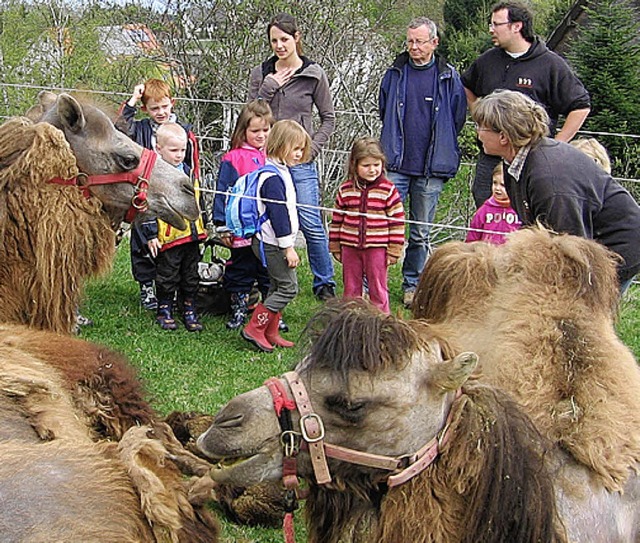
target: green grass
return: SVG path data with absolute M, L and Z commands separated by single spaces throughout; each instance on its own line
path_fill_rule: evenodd
M 191 334 L 182 328 L 174 332 L 163 331 L 154 322 L 154 314 L 140 308 L 137 285 L 130 274 L 128 245 L 124 242 L 119 248 L 112 272 L 109 276 L 90 282 L 81 312 L 95 321 L 94 326 L 83 329 L 82 337 L 108 346 L 126 354 L 136 368 L 148 392 L 150 401 L 160 413 L 165 415 L 174 410 L 215 413 L 230 399 L 236 395 L 261 385 L 266 378 L 280 374 L 290 369 L 299 360 L 300 354 L 297 349 L 280 349 L 271 354 L 257 352 L 235 332 L 225 329 L 226 316 L 203 318 L 204 332 Z M 310 274 L 305 252 L 301 251 L 302 264 L 299 268 L 300 293 L 286 309 L 284 315 L 291 331 L 284 336 L 295 341 L 320 304 L 312 294 Z M 626 296 L 622 305 L 618 330 L 623 340 L 634 352 L 637 358 L 640 354 L 640 339 L 637 334 L 640 318 L 639 287 L 633 286 Z M 280 530 L 241 527 L 225 521 L 221 517 L 223 528 L 222 543 L 274 543 L 283 541 Z M 408 313 L 401 308 L 401 280 L 400 265 L 390 268 L 390 288 L 392 312 Z M 297 541 L 306 541 L 301 512 L 296 515 Z M 335 277 L 340 281 L 341 271 L 338 264 Z

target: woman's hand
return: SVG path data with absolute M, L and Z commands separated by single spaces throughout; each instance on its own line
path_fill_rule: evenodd
M 300 259 L 297 253 L 293 247 L 289 247 L 284 250 L 284 255 L 287 262 L 289 268 L 295 268 L 300 264 Z
M 277 71 L 274 73 L 267 76 L 272 78 L 278 83 L 278 87 L 284 86 L 292 77 L 295 72 L 293 68 L 288 67 Z

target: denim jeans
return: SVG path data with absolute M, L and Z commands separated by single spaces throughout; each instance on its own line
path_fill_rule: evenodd
M 298 206 L 298 214 L 300 229 L 305 237 L 310 267 L 313 275 L 313 290 L 315 294 L 322 285 L 329 285 L 335 288 L 333 263 L 328 248 L 328 237 L 324 227 L 320 209 Z M 294 165 L 290 170 L 295 187 L 298 204 L 305 204 L 311 206 L 320 206 L 319 179 L 315 162 Z
M 409 197 L 409 220 L 417 223 L 412 222 L 409 227 L 409 238 L 405 253 L 402 271 L 403 275 L 403 281 L 402 285 L 403 291 L 411 291 L 417 288 L 418 282 L 430 251 L 429 232 L 434 219 L 440 194 L 445 181 L 441 178 L 408 175 L 390 171 L 387 177 L 395 184 L 404 203 Z

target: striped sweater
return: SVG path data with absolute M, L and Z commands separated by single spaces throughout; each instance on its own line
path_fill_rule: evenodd
M 361 249 L 377 247 L 385 247 L 389 255 L 397 258 L 401 256 L 404 243 L 404 211 L 401 198 L 394 184 L 381 175 L 375 182 L 365 185 L 349 180 L 342 184 L 337 193 L 335 206 L 329 231 L 329 249 L 332 254 L 339 255 L 342 245 Z M 358 215 L 347 214 L 350 212 Z

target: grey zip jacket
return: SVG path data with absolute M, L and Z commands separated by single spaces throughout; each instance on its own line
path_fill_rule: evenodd
M 278 58 L 274 56 L 253 69 L 250 74 L 249 95 L 249 100 L 262 99 L 269 102 L 276 120 L 288 119 L 297 121 L 310 134 L 312 141 L 312 160 L 316 158 L 322 148 L 327 142 L 335 127 L 335 112 L 328 79 L 326 74 L 320 65 L 302 56 L 303 65 L 284 86 L 280 87 L 274 79 L 266 76 L 275 72 L 275 63 Z M 314 130 L 312 119 L 312 114 L 314 104 L 318 111 L 321 124 Z

